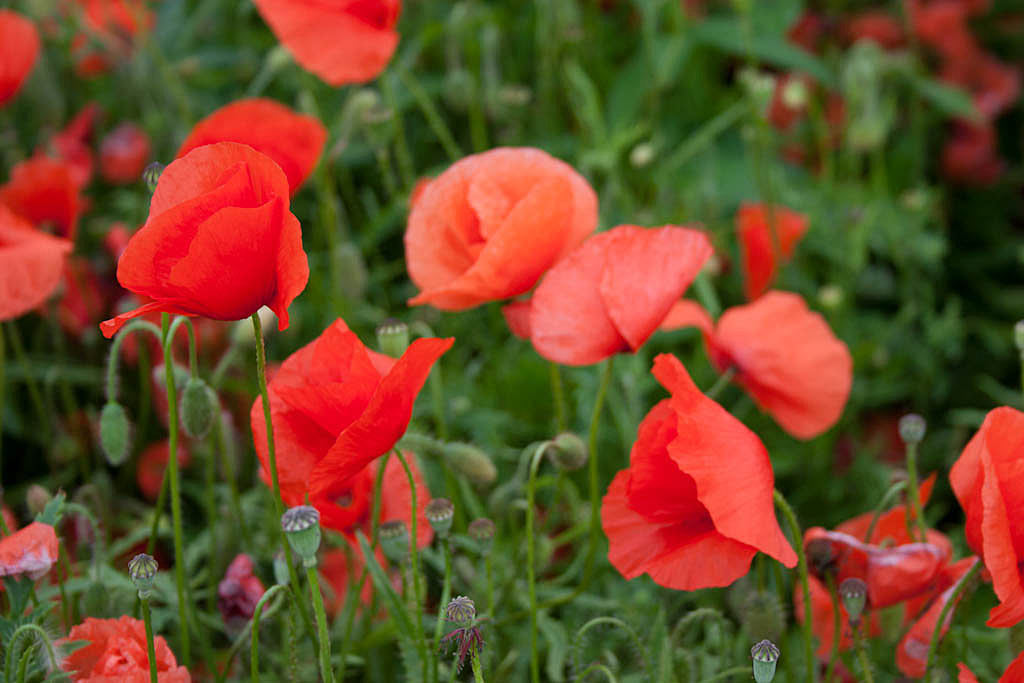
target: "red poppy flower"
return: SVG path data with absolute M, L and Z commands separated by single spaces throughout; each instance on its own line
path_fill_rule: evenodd
M 452 346 L 454 339 L 417 339 L 398 360 L 367 350 L 340 318 L 315 340 L 291 355 L 282 365 L 268 386 L 274 428 L 281 494 L 288 505 L 303 504 L 307 493 L 326 527 L 345 532 L 365 516 L 370 489 L 362 485 L 370 473 L 363 471 L 373 460 L 391 450 L 404 433 L 412 414 L 413 404 L 435 361 Z M 255 399 L 250 415 L 257 452 L 263 467 L 264 481 L 270 481 L 262 398 Z
M 253 616 L 256 605 L 265 592 L 263 584 L 258 577 L 254 575 L 254 566 L 250 556 L 243 553 L 236 556 L 227 569 L 224 577 L 218 585 L 217 596 L 217 603 L 223 619 L 230 629 L 238 630 Z
M 658 403 L 642 421 L 630 455 L 630 467 L 616 474 L 604 498 L 601 513 L 603 528 L 609 540 L 609 561 L 627 580 L 646 573 L 659 585 L 680 590 L 727 586 L 747 573 L 755 552 L 762 551 L 791 568 L 798 558 L 776 522 L 773 500 L 774 478 L 768 454 L 758 437 L 721 407 L 698 390 L 677 358 L 664 353 L 656 357 L 652 373 L 672 396 Z
M 0 107 L 13 98 L 29 75 L 36 60 L 40 46 L 39 35 L 33 23 L 19 13 L 5 9 L 0 9 L 0 43 L 5 47 L 0 55 Z
M 968 58 L 946 60 L 941 72 L 942 79 L 955 84 L 967 90 L 971 95 L 978 112 L 987 120 L 993 119 L 1014 104 L 1019 97 L 1021 88 L 1020 71 L 979 50 Z
M 766 411 L 793 437 L 809 439 L 829 429 L 841 415 L 852 385 L 852 359 L 846 345 L 835 337 L 823 317 L 808 310 L 802 298 L 794 293 L 771 291 L 750 304 L 728 308 L 714 327 L 708 314 L 695 302 L 684 300 L 677 303 L 661 325 L 666 330 L 695 324 L 703 331 L 705 343 L 712 362 L 721 373 L 732 367 L 736 372 L 735 381 L 747 391 L 762 410 Z
M 737 228 L 745 277 L 745 292 L 748 300 L 753 300 L 762 295 L 775 279 L 778 266 L 776 252 L 781 262 L 789 261 L 796 246 L 808 228 L 808 218 L 804 215 L 782 207 L 775 207 L 770 218 L 767 206 L 760 204 L 743 204 L 737 214 Z M 770 224 L 774 217 L 774 227 Z
M 36 226 L 41 228 L 45 224 L 52 224 L 58 235 L 74 240 L 82 202 L 79 194 L 80 186 L 76 181 L 76 170 L 70 163 L 40 155 L 35 156 L 15 165 L 7 183 L 0 187 L 0 202 Z
M 249 147 L 229 141 L 198 148 L 164 168 L 154 193 L 147 222 L 133 235 L 118 264 L 117 277 L 123 287 L 154 301 L 100 324 L 104 335 L 109 338 L 128 320 L 153 311 L 202 316 L 217 320 L 245 319 L 265 304 L 278 315 L 280 330 L 288 327 L 288 306 L 307 284 L 309 271 L 298 220 L 289 212 L 289 189 L 286 177 L 274 160 Z
M 118 126 L 103 139 L 100 148 L 100 173 L 106 181 L 113 184 L 131 184 L 139 181 L 143 170 L 150 159 L 151 149 L 149 137 L 137 124 L 128 122 Z
M 118 221 L 111 224 L 103 238 L 103 245 L 110 257 L 116 262 L 123 253 L 131 237 L 132 233 L 125 223 Z
M 85 640 L 90 644 L 71 653 L 61 664 L 62 670 L 69 672 L 74 683 L 106 683 L 114 680 L 120 683 L 149 683 L 150 678 L 144 622 L 128 616 L 123 616 L 118 619 L 105 619 L 87 618 L 80 624 L 71 628 L 67 641 Z M 175 657 L 162 636 L 156 636 L 154 644 L 159 683 L 190 683 L 191 677 L 185 666 L 178 666 Z
M 291 192 L 295 193 L 316 166 L 327 137 L 327 131 L 317 118 L 296 113 L 278 102 L 263 98 L 240 100 L 227 105 L 210 114 L 195 126 L 177 152 L 179 158 L 199 146 L 225 141 L 247 144 L 275 161 L 287 176 Z
M 979 561 L 977 557 L 969 557 L 945 567 L 935 580 L 934 590 L 941 592 L 928 609 L 914 624 L 902 639 L 897 649 L 897 666 L 904 675 L 917 678 L 923 677 L 926 673 L 927 655 L 931 637 L 937 625 L 939 617 L 944 607 L 952 598 L 958 584 L 972 567 Z M 947 632 L 954 613 L 950 610 L 942 627 L 942 633 Z
M 154 501 L 158 498 L 164 475 L 169 459 L 169 442 L 165 440 L 149 445 L 141 454 L 136 465 L 136 482 L 139 489 L 147 500 Z M 187 467 L 190 461 L 189 452 L 180 442 L 177 446 L 177 459 L 179 467 Z
M 100 112 L 98 105 L 93 102 L 86 106 L 74 116 L 64 129 L 52 137 L 49 142 L 54 156 L 67 162 L 71 167 L 73 179 L 80 188 L 88 184 L 93 172 L 93 155 L 88 143 L 96 120 Z
M 979 51 L 977 44 L 970 32 L 966 22 L 968 11 L 966 4 L 958 2 L 924 2 L 920 0 L 908 0 L 907 7 L 911 25 L 920 40 L 938 52 L 948 60 L 962 60 L 969 59 Z
M 0 576 L 15 576 L 24 574 L 35 580 L 45 575 L 57 560 L 58 554 L 58 542 L 54 528 L 50 525 L 40 522 L 34 522 L 0 540 Z
M 943 148 L 941 164 L 944 175 L 952 181 L 967 185 L 978 186 L 990 185 L 998 180 L 1006 165 L 999 157 L 996 148 L 996 134 L 994 126 L 990 123 L 975 124 L 959 121 L 954 123 L 953 132 Z
M 886 547 L 898 546 L 917 542 L 920 536 L 912 536 L 907 524 L 913 524 L 915 517 L 905 504 L 900 504 L 876 517 L 874 512 L 865 513 L 840 524 L 834 530 L 851 536 L 871 545 Z M 926 529 L 926 542 L 940 549 L 948 557 L 952 557 L 952 544 L 945 535 L 933 529 Z M 936 477 L 934 473 L 919 485 L 919 500 L 922 508 L 926 505 L 933 487 Z M 873 520 L 875 524 L 870 537 L 866 536 Z
M 1024 651 L 1014 659 L 999 679 L 997 683 L 1019 683 L 1024 680 Z M 958 663 L 958 683 L 979 683 L 972 671 L 964 663 Z
M 411 306 L 428 303 L 444 310 L 464 310 L 488 301 L 518 296 L 532 288 L 542 274 L 586 238 L 597 226 L 597 197 L 584 178 L 566 164 L 535 148 L 501 148 L 463 158 L 420 190 L 412 205 L 404 240 L 409 276 L 422 292 L 408 301 Z
M 557 363 L 569 365 L 585 365 L 598 362 L 618 352 L 637 351 L 657 328 L 712 254 L 711 243 L 701 231 L 673 226 L 651 229 L 622 225 L 592 237 L 549 271 L 529 302 L 516 302 L 506 307 L 505 314 L 513 333 L 529 338 L 540 355 Z
M 0 203 L 0 321 L 13 319 L 39 306 L 54 292 L 60 283 L 65 260 L 72 247 L 68 240 L 57 238 L 37 230 Z
M 294 57 L 299 64 L 333 86 L 371 81 L 386 67 L 397 45 L 399 37 L 395 29 L 401 9 L 401 0 L 341 0 L 337 2 L 323 2 L 319 0 L 255 0 L 256 7 L 275 35 Z
M 812 53 L 817 53 L 822 40 L 829 30 L 826 20 L 823 16 L 810 10 L 805 10 L 798 19 L 787 31 L 787 37 L 788 41 Z
M 149 30 L 154 22 L 154 17 L 145 0 L 72 0 L 78 6 L 86 31 L 75 35 L 71 43 L 71 51 L 76 63 L 76 72 L 84 76 L 93 76 L 106 72 L 116 61 L 128 58 L 132 52 L 134 37 L 140 32 Z
M 113 287 L 106 279 L 101 279 L 89 260 L 78 256 L 71 256 L 66 263 L 62 274 L 63 293 L 57 305 L 57 318 L 62 328 L 71 335 L 78 337 L 87 330 L 94 334 L 96 325 L 106 314 L 114 294 Z
M 980 429 L 967 444 L 949 475 L 954 494 L 966 514 L 966 542 L 981 558 L 992 577 L 993 589 L 1001 602 L 990 611 L 987 625 L 993 627 L 1010 627 L 1024 620 L 1024 577 L 1021 570 L 1024 560 L 1024 469 L 1020 466 L 1024 445 L 1024 413 L 1009 407 L 1000 407 L 989 412 Z
M 889 13 L 879 10 L 867 10 L 853 15 L 845 19 L 841 26 L 841 32 L 846 43 L 853 43 L 859 40 L 872 40 L 885 49 L 893 49 L 901 47 L 906 41 L 901 23 Z

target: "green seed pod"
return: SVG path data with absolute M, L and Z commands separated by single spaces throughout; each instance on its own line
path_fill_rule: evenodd
M 454 514 L 454 506 L 452 502 L 445 498 L 434 498 L 425 507 L 424 514 L 436 534 L 442 538 L 446 538 L 451 528 Z
M 182 428 L 188 436 L 194 439 L 204 439 L 211 427 L 217 411 L 217 396 L 203 379 L 196 377 L 190 377 L 185 386 L 180 400 L 181 422 Z
M 919 415 L 911 413 L 900 418 L 898 428 L 901 439 L 907 444 L 916 444 L 922 441 L 926 432 L 926 421 Z
M 490 552 L 495 532 L 495 525 L 492 520 L 485 518 L 479 518 L 470 523 L 468 530 L 469 536 L 477 543 L 480 554 L 485 556 Z
M 101 447 L 109 464 L 119 466 L 125 461 L 129 453 L 131 427 L 125 409 L 118 403 L 110 401 L 103 407 L 100 417 L 99 435 Z
M 158 183 L 158 181 L 165 167 L 164 165 L 158 162 L 152 162 L 143 169 L 142 178 L 147 185 L 150 192 L 154 192 Z
M 544 448 L 544 455 L 549 458 L 559 468 L 566 471 L 574 471 L 580 469 L 586 464 L 588 456 L 587 448 L 582 439 L 574 433 L 564 432 L 553 438 Z
M 449 465 L 477 485 L 487 485 L 493 483 L 497 477 L 497 470 L 490 458 L 485 452 L 473 445 L 464 443 L 453 443 L 446 448 L 445 452 Z
M 376 327 L 376 335 L 381 352 L 393 358 L 401 357 L 409 345 L 409 329 L 407 324 L 391 317 Z
M 320 514 L 314 507 L 302 505 L 290 508 L 282 516 L 281 521 L 282 527 L 294 552 L 302 558 L 304 567 L 315 567 L 317 562 L 316 554 L 321 542 L 321 532 L 319 524 Z
M 154 579 L 159 569 L 157 561 L 152 556 L 143 553 L 135 555 L 128 565 L 128 570 L 129 576 L 138 590 L 139 598 L 146 599 L 151 595 L 153 586 Z
M 847 611 L 849 623 L 854 627 L 859 623 L 861 615 L 866 604 L 867 594 L 867 584 L 859 578 L 852 577 L 843 580 L 839 587 L 838 592 L 843 604 Z
M 780 654 L 780 650 L 775 644 L 768 640 L 762 640 L 753 646 L 751 650 L 751 656 L 753 660 L 753 675 L 757 683 L 771 683 L 775 675 L 776 667 Z
M 408 558 L 410 538 L 405 522 L 400 520 L 392 520 L 381 524 L 379 532 L 381 547 L 388 560 L 395 564 L 404 564 Z

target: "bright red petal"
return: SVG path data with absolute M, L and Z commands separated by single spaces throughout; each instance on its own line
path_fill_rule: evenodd
M 790 259 L 796 244 L 807 230 L 808 220 L 806 216 L 782 207 L 774 207 L 769 215 L 768 207 L 761 204 L 743 204 L 737 215 L 737 227 L 739 234 L 745 277 L 745 290 L 748 301 L 759 297 L 773 282 L 777 270 L 776 249 L 782 261 Z
M 31 72 L 40 48 L 40 39 L 34 24 L 30 20 L 11 10 L 0 9 L 0 42 L 4 47 L 3 57 L 0 61 L 0 107 L 14 97 Z
M 531 314 L 531 300 L 525 300 L 512 302 L 503 306 L 501 310 L 508 326 L 513 335 L 521 339 L 529 340 L 531 336 L 530 318 Z
M 0 203 L 0 321 L 13 319 L 35 308 L 49 297 L 56 289 L 60 283 L 66 257 L 73 247 L 69 241 L 53 237 L 36 229 Z

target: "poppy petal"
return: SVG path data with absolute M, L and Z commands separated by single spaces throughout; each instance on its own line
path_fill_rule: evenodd
M 531 301 L 529 299 L 520 301 L 514 301 L 503 306 L 501 310 L 508 326 L 513 335 L 521 339 L 529 340 L 531 336 L 530 318 L 531 314 Z
M 34 24 L 19 13 L 5 9 L 0 9 L 0 44 L 4 45 L 3 58 L 0 62 L 0 107 L 14 97 L 30 74 L 37 58 L 40 47 L 40 38 Z
M 73 247 L 70 241 L 51 236 L 36 229 L 0 203 L 0 321 L 15 318 L 35 308 L 46 300 L 56 289 L 60 283 L 66 257 Z
M 691 300 L 682 299 L 675 302 L 662 322 L 659 326 L 659 330 L 668 331 L 689 327 L 697 327 L 705 337 L 712 335 L 714 323 L 707 311 L 699 304 Z

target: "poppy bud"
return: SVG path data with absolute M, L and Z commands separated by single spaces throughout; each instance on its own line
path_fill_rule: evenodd
M 32 517 L 36 517 L 42 513 L 46 506 L 53 498 L 52 494 L 45 488 L 37 484 L 31 484 L 26 493 L 26 500 L 27 506 Z
M 1014 327 L 1014 337 L 1015 345 L 1019 352 L 1024 353 L 1024 320 L 1019 320 Z
M 321 542 L 320 513 L 315 507 L 303 505 L 290 508 L 282 515 L 281 523 L 292 550 L 302 558 L 304 567 L 314 567 L 316 563 L 316 554 Z
M 110 401 L 104 407 L 101 412 L 99 430 L 100 444 L 109 464 L 116 466 L 121 465 L 128 456 L 130 440 L 130 425 L 125 409 L 118 402 Z
M 128 565 L 128 572 L 130 578 L 138 590 L 139 597 L 142 599 L 148 599 L 152 592 L 154 579 L 158 571 L 159 567 L 157 561 L 150 555 L 143 553 L 134 556 Z
M 454 514 L 454 506 L 452 502 L 445 498 L 434 498 L 425 507 L 424 514 L 436 534 L 442 538 L 446 538 L 451 528 Z
M 389 318 L 376 327 L 376 335 L 381 352 L 393 358 L 400 358 L 409 345 L 409 330 L 407 324 L 394 318 Z
M 409 549 L 409 533 L 404 521 L 400 520 L 393 520 L 381 524 L 379 532 L 382 550 L 389 561 L 396 564 L 403 564 L 407 557 Z
M 843 580 L 839 587 L 839 595 L 848 614 L 849 623 L 854 627 L 859 623 L 861 614 L 865 606 L 867 597 L 867 584 L 861 579 L 852 577 Z
M 916 444 L 922 441 L 926 432 L 926 421 L 920 415 L 911 413 L 900 418 L 898 428 L 901 439 L 907 444 Z
M 181 419 L 181 425 L 188 436 L 195 439 L 201 439 L 205 437 L 213 423 L 216 413 L 217 400 L 216 395 L 203 379 L 196 377 L 190 377 L 186 384 L 180 401 Z
M 834 572 L 836 569 L 835 563 L 837 558 L 830 541 L 826 538 L 816 538 L 806 542 L 805 548 L 808 564 L 815 575 L 819 577 L 824 577 L 827 572 Z
M 775 644 L 768 640 L 762 640 L 753 646 L 751 650 L 751 656 L 753 660 L 753 675 L 757 683 L 771 683 L 774 677 L 777 663 L 780 655 L 780 650 Z
M 445 616 L 446 620 L 459 624 L 466 625 L 470 624 L 475 618 L 476 614 L 475 605 L 472 599 L 466 596 L 457 596 L 448 603 L 445 608 Z
M 368 273 L 364 258 L 357 245 L 351 241 L 337 246 L 332 253 L 332 257 L 336 272 L 339 276 L 339 285 L 342 293 L 350 300 L 361 300 L 365 293 L 368 280 Z
M 477 543 L 480 554 L 486 556 L 490 551 L 495 532 L 495 525 L 492 520 L 485 518 L 479 518 L 470 523 L 468 530 L 469 536 Z
M 544 449 L 544 455 L 549 458 L 558 467 L 563 470 L 570 471 L 578 470 L 586 464 L 588 455 L 586 446 L 580 437 L 570 432 L 563 432 L 547 443 Z
M 445 451 L 447 458 L 448 464 L 475 484 L 480 485 L 486 485 L 494 482 L 497 477 L 497 470 L 487 454 L 478 448 L 470 444 L 460 443 L 449 444 Z
M 153 162 L 146 166 L 142 173 L 142 177 L 151 193 L 155 191 L 158 182 L 161 174 L 165 168 L 164 164 L 157 162 Z

